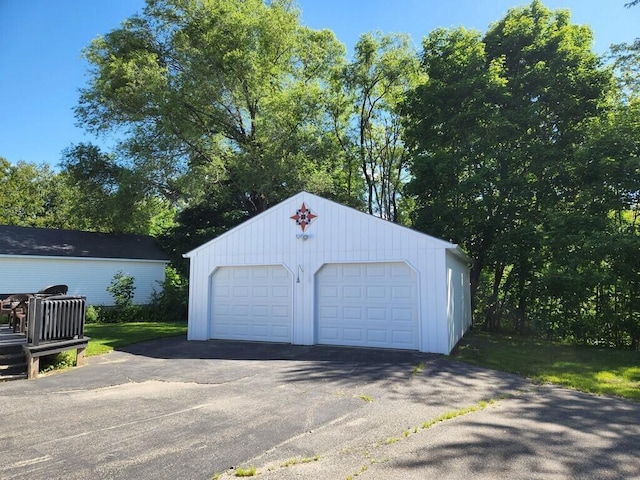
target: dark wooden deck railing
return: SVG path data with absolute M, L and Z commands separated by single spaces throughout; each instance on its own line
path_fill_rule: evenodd
M 33 296 L 29 298 L 27 324 L 27 341 L 29 345 L 37 346 L 44 342 L 82 338 L 84 334 L 84 330 L 86 307 L 86 296 L 51 296 L 47 297 Z
M 28 378 L 36 378 L 39 370 L 39 357 L 73 349 L 77 350 L 76 365 L 84 364 L 84 353 L 90 338 L 84 336 L 84 331 L 86 308 L 86 296 L 36 296 L 29 297 L 27 320 L 27 342 L 23 349 L 27 356 L 28 372 Z

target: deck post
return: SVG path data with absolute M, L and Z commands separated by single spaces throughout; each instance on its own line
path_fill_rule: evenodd
M 85 364 L 86 362 L 85 353 L 86 347 L 76 348 L 76 366 L 81 366 Z
M 40 356 L 33 356 L 27 349 L 26 353 L 27 361 L 27 379 L 37 379 L 39 372 L 39 364 Z

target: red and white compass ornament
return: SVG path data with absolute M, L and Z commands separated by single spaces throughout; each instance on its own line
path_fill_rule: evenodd
M 306 206 L 303 201 L 301 208 L 296 211 L 295 215 L 289 217 L 297 222 L 295 223 L 300 226 L 303 233 L 307 227 L 317 216 L 310 211 Z

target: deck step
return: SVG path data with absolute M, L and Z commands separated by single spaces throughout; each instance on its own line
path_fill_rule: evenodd
M 18 363 L 25 363 L 25 355 L 22 350 L 16 352 L 6 353 L 0 353 L 0 368 L 7 365 L 12 365 Z
M 7 355 L 19 355 L 23 354 L 23 344 L 16 344 L 4 345 L 0 344 L 0 358 Z
M 24 358 L 22 358 L 20 363 L 16 363 L 10 364 L 0 365 L 0 377 L 9 375 L 18 374 L 26 372 L 27 368 L 27 364 Z
M 27 373 L 19 373 L 21 374 L 1 375 L 0 376 L 0 383 L 2 382 L 16 380 L 20 380 L 27 379 Z
M 7 345 L 0 346 L 0 382 L 12 380 L 17 380 L 27 378 L 27 365 L 26 356 L 22 349 L 22 344 Z
M 12 380 L 18 380 L 27 378 L 27 363 L 26 356 L 23 350 L 23 345 L 26 345 L 26 335 L 14 332 L 6 325 L 0 325 L 0 382 Z

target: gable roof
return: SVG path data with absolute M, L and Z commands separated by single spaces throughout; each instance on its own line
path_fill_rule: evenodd
M 102 233 L 70 230 L 52 229 L 0 225 L 0 255 L 19 256 L 43 256 L 93 258 L 126 259 L 168 261 L 169 257 L 157 245 L 153 237 L 141 235 Z
M 255 222 L 259 222 L 265 217 L 272 214 L 279 209 L 290 208 L 289 203 L 297 204 L 306 199 L 311 199 L 315 202 L 323 202 L 337 206 L 371 222 L 377 223 L 383 228 L 391 228 L 406 231 L 424 241 L 430 242 L 448 250 L 455 255 L 466 261 L 470 260 L 465 252 L 456 244 L 437 238 L 402 225 L 396 224 L 353 208 L 333 201 L 305 191 L 302 191 L 249 219 L 221 235 L 210 240 L 183 255 L 184 258 L 191 258 L 200 250 L 207 248 L 211 245 L 221 241 L 226 237 L 234 234 L 240 230 L 248 227 Z

